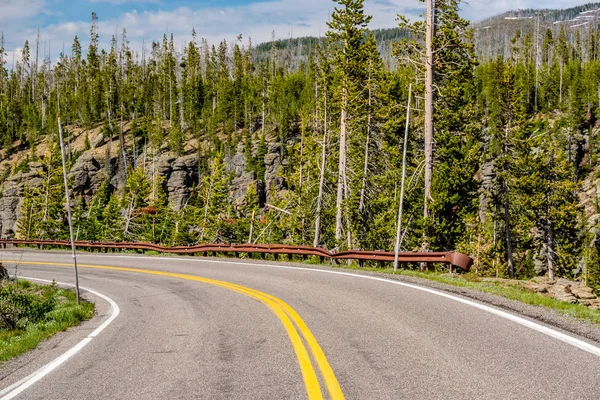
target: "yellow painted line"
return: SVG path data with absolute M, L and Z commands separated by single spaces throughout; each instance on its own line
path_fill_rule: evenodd
M 290 318 L 294 321 L 304 337 L 316 361 L 332 400 L 343 400 L 344 396 L 336 377 L 322 349 L 306 324 L 294 309 L 278 298 L 260 291 L 232 283 L 190 275 L 143 269 L 85 264 L 78 264 L 81 268 L 100 269 L 124 272 L 130 272 L 177 278 L 205 283 L 225 288 L 245 295 L 255 299 L 268 306 L 280 320 L 287 332 L 297 357 L 303 377 L 308 397 L 310 400 L 323 398 L 318 380 L 307 351 L 302 340 Z M 47 262 L 19 262 L 23 265 L 43 265 L 65 267 L 70 267 L 70 264 Z
M 304 337 L 309 346 L 318 365 L 332 400 L 343 400 L 344 396 L 338 381 L 322 349 L 314 336 L 304 321 L 294 309 L 286 303 L 280 299 L 271 295 L 257 291 L 254 289 L 245 288 L 256 292 L 261 293 L 277 303 L 283 308 L 292 319 Z M 243 287 L 235 284 L 229 284 L 234 286 Z

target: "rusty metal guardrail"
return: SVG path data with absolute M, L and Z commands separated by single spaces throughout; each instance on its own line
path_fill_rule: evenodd
M 327 249 L 304 246 L 296 246 L 273 244 L 202 244 L 191 246 L 181 246 L 169 247 L 148 243 L 77 241 L 75 241 L 76 247 L 90 250 L 97 249 L 105 252 L 118 250 L 155 251 L 160 253 L 183 254 L 197 254 L 207 256 L 211 254 L 228 254 L 232 253 L 237 257 L 240 253 L 265 255 L 270 253 L 277 260 L 279 255 L 287 255 L 290 260 L 295 256 L 299 256 L 306 260 L 309 256 L 319 257 L 322 261 L 326 259 L 337 261 L 342 260 L 358 260 L 361 266 L 366 261 L 374 261 L 382 263 L 394 261 L 394 253 L 381 251 L 350 250 L 339 252 L 331 252 Z M 473 263 L 473 259 L 466 255 L 455 252 L 400 252 L 399 257 L 399 263 L 404 265 L 412 263 L 442 263 L 468 271 Z M 2 239 L 0 243 L 1 248 L 6 248 L 10 245 L 15 247 L 22 246 L 37 246 L 41 248 L 46 246 L 57 247 L 71 247 L 70 242 L 61 240 L 30 240 Z

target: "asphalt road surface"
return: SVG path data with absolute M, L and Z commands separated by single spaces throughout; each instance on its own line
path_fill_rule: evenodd
M 79 255 L 81 285 L 114 300 L 121 312 L 117 315 L 108 300 L 86 292 L 83 296 L 97 303 L 98 317 L 52 339 L 33 352 L 0 367 L 0 398 L 51 399 L 310 399 L 326 398 L 369 399 L 598 399 L 600 395 L 600 355 L 464 302 L 389 282 L 307 269 L 210 259 L 144 257 L 132 255 Z M 60 264 L 71 263 L 71 254 L 15 250 L 0 251 L 2 261 L 12 274 L 17 262 L 19 276 L 73 283 L 73 269 Z M 83 340 L 88 344 L 32 384 L 27 378 Z M 102 332 L 89 336 L 104 323 Z

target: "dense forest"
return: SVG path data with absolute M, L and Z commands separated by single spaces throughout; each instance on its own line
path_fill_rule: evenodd
M 409 127 L 401 241 L 401 250 L 457 250 L 475 257 L 475 271 L 482 275 L 529 277 L 549 272 L 562 277 L 583 277 L 591 287 L 600 287 L 598 221 L 591 216 L 600 212 L 597 198 L 591 210 L 581 206 L 585 184 L 594 182 L 599 171 L 597 114 L 600 109 L 600 36 L 597 29 L 567 30 L 559 25 L 535 35 L 517 30 L 502 56 L 477 55 L 473 27 L 459 15 L 458 0 L 436 0 L 436 27 L 433 39 L 434 136 L 431 184 L 425 197 L 424 123 L 425 23 L 401 20 L 392 48 L 393 66 L 382 59 L 381 46 L 369 28 L 370 17 L 363 12 L 363 0 L 336 0 L 326 38 L 292 42 L 274 42 L 254 48 L 250 40 L 212 45 L 194 35 L 182 53 L 176 50 L 173 35 L 166 35 L 147 50 L 130 48 L 125 30 L 105 49 L 99 49 L 96 14 L 92 16 L 89 47 L 85 50 L 76 36 L 70 51 L 56 60 L 39 56 L 38 45 L 25 42 L 21 61 L 8 70 L 4 49 L 0 49 L 0 137 L 2 141 L 2 183 L 15 174 L 39 170 L 36 185 L 22 184 L 18 223 L 12 234 L 22 238 L 67 238 L 57 119 L 61 119 L 66 133 L 84 132 L 83 146 L 69 151 L 69 166 L 100 145 L 88 132 L 99 131 L 105 147 L 103 183 L 93 195 L 76 194 L 73 201 L 77 239 L 113 241 L 145 241 L 174 245 L 204 242 L 260 242 L 306 244 L 335 248 L 394 249 L 401 190 L 405 126 Z M 197 170 L 189 198 L 179 207 L 172 206 L 153 159 L 165 153 L 196 158 Z M 230 195 L 234 176 L 226 161 L 235 155 L 243 155 L 243 173 L 250 177 L 243 199 L 234 201 Z M 265 179 L 268 160 L 276 152 L 282 161 L 275 181 Z M 14 164 L 5 161 L 16 153 L 27 155 Z M 122 186 L 111 179 L 117 169 L 122 175 Z M 412 84 L 412 109 L 406 113 Z M 386 41 L 391 31 L 380 31 Z

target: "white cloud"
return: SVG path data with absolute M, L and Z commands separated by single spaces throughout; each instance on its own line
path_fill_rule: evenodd
M 45 4 L 45 0 L 29 0 L 25 5 L 25 2 L 21 0 L 0 0 L 0 23 L 3 23 L 2 30 L 5 30 L 5 23 L 12 23 L 17 22 L 39 15 L 44 10 Z
M 105 3 L 118 5 L 127 4 L 140 4 L 144 3 L 148 4 L 148 3 L 152 4 L 159 3 L 160 0 L 88 0 L 88 2 L 93 3 Z
M 243 34 L 245 42 L 251 35 L 254 44 L 270 40 L 272 30 L 280 38 L 323 35 L 327 29 L 326 23 L 337 4 L 330 0 L 267 0 L 247 5 L 220 7 L 218 1 L 210 2 L 211 5 L 198 8 L 182 7 L 170 10 L 143 11 L 131 10 L 114 19 L 102 20 L 102 10 L 97 10 L 100 18 L 99 29 L 102 46 L 107 47 L 113 34 L 118 33 L 125 27 L 132 47 L 141 49 L 143 40 L 147 43 L 146 48 L 150 47 L 149 43 L 161 40 L 164 33 L 173 33 L 179 47 L 190 40 L 192 28 L 196 29 L 198 36 L 206 38 L 210 43 L 217 43 L 223 39 L 232 42 L 239 34 Z M 44 0 L 29 0 L 28 7 L 23 7 L 20 0 L 0 0 L 0 19 L 11 20 L 10 24 L 2 23 L 1 29 L 5 30 L 7 38 L 7 48 L 10 52 L 17 47 L 21 47 L 26 39 L 35 42 L 37 28 L 31 21 L 37 15 L 46 12 Z M 563 8 L 581 4 L 583 0 L 548 0 L 542 4 L 532 0 L 467 0 L 461 4 L 463 17 L 477 21 L 510 9 L 536 7 Z M 74 36 L 78 35 L 85 49 L 89 38 L 90 20 L 85 20 L 61 22 L 42 28 L 42 49 L 52 49 L 51 53 L 54 59 L 63 47 L 69 52 Z M 417 18 L 424 5 L 417 0 L 366 0 L 366 12 L 372 16 L 371 29 L 397 26 L 396 16 L 400 13 Z M 88 1 L 118 4 L 152 2 L 157 0 L 88 0 Z
M 206 38 L 209 42 L 216 43 L 223 39 L 231 40 L 238 35 L 251 36 L 254 43 L 270 40 L 272 30 L 278 38 L 282 38 L 324 34 L 327 29 L 327 22 L 335 4 L 329 1 L 317 0 L 277 0 L 232 7 L 222 7 L 214 6 L 197 9 L 182 7 L 168 11 L 129 11 L 114 19 L 102 21 L 100 11 L 99 33 L 104 40 L 108 40 L 111 36 L 125 27 L 132 42 L 160 40 L 165 32 L 172 33 L 179 42 L 190 40 L 192 28 L 196 29 L 198 36 Z M 405 11 L 415 13 L 414 9 L 420 7 L 418 0 L 380 0 L 367 1 L 366 12 L 374 16 L 371 28 L 392 27 L 396 25 L 396 14 Z M 75 34 L 86 39 L 89 35 L 89 21 L 83 21 L 63 23 L 49 26 L 43 32 L 53 40 L 66 40 L 70 42 Z

